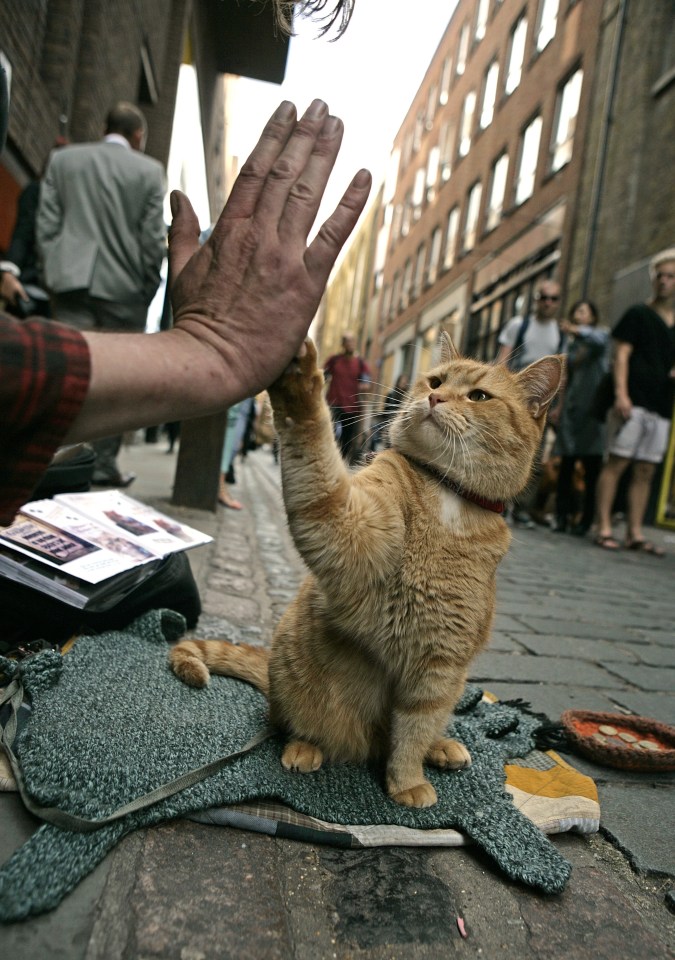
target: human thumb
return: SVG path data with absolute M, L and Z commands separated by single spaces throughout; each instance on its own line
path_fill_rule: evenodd
M 169 232 L 169 266 L 171 277 L 175 280 L 188 261 L 199 248 L 200 226 L 196 215 L 188 198 L 181 191 L 175 190 L 170 194 L 170 203 L 172 215 L 172 221 Z

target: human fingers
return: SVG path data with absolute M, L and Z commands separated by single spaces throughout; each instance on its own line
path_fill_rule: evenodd
M 174 190 L 170 196 L 170 202 L 172 214 L 172 221 L 169 232 L 169 266 L 172 279 L 176 279 L 188 261 L 199 248 L 200 225 L 189 200 L 181 191 Z
M 328 113 L 328 106 L 321 100 L 315 98 L 296 125 L 284 149 L 271 168 L 258 202 L 256 209 L 256 219 L 262 223 L 278 224 L 284 212 L 289 194 L 295 189 L 307 166 L 320 138 Z M 318 194 L 317 200 L 320 200 L 337 152 L 337 147 L 329 167 L 327 168 L 323 182 L 312 183 L 310 189 Z
M 328 179 L 333 168 L 342 142 L 344 128 L 341 119 L 328 115 L 302 172 L 288 193 L 279 224 L 279 235 L 283 239 L 296 237 L 304 243 L 316 217 Z
M 321 287 L 325 284 L 335 261 L 342 247 L 348 238 L 365 206 L 371 186 L 372 179 L 369 170 L 362 169 L 356 174 L 333 214 L 322 226 L 317 235 L 307 249 L 304 258 L 307 271 Z
M 217 223 L 226 218 L 245 218 L 253 215 L 271 169 L 283 150 L 294 131 L 297 114 L 295 105 L 289 101 L 283 101 L 277 108 L 265 126 L 256 146 L 243 165 L 230 194 L 228 201 Z

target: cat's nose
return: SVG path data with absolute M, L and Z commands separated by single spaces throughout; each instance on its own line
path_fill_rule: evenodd
M 437 394 L 431 393 L 429 396 L 429 403 L 431 408 L 433 408 L 439 403 L 445 402 L 444 398 Z

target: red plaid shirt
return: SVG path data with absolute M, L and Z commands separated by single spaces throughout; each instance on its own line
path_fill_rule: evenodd
M 88 345 L 78 330 L 53 322 L 34 319 L 22 322 L 0 313 L 0 524 L 10 524 L 21 504 L 27 501 L 80 410 L 87 393 L 90 376 L 90 361 Z

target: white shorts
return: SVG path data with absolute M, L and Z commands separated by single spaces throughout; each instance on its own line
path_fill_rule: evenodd
M 611 412 L 608 423 L 609 429 L 609 437 L 608 452 L 617 457 L 653 463 L 660 463 L 667 448 L 671 421 L 655 413 L 639 407 L 634 407 L 628 420 L 623 421 L 615 411 Z

